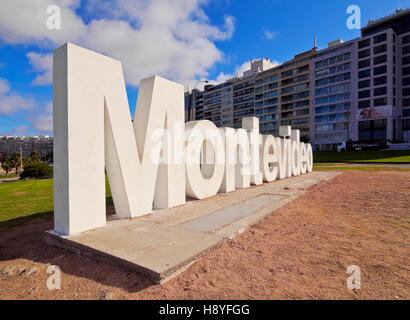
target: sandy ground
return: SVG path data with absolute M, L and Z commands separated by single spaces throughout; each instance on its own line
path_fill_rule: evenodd
M 44 231 L 52 228 L 52 220 L 38 220 L 10 230 L 0 232 L 0 298 L 5 299 L 233 299 L 410 299 L 410 172 L 344 172 L 333 180 L 311 187 L 308 192 L 297 200 L 274 212 L 248 231 L 203 257 L 182 274 L 163 285 L 152 285 L 142 277 L 112 266 L 94 262 L 43 244 L 42 239 Z M 352 291 L 346 288 L 347 276 L 346 270 L 349 265 L 358 265 L 361 270 L 361 289 Z M 57 265 L 62 269 L 60 290 L 48 290 L 46 285 L 49 275 L 46 271 L 49 265 Z

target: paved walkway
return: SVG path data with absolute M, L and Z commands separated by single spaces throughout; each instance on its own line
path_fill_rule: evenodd
M 219 246 L 227 239 L 231 239 L 272 212 L 304 194 L 308 188 L 320 182 L 329 180 L 339 173 L 332 171 L 311 173 L 245 189 L 240 189 L 228 194 L 219 194 L 209 199 L 188 201 L 186 205 L 166 210 L 155 210 L 152 214 L 129 220 L 117 220 L 113 215 L 105 227 L 67 237 L 60 237 L 52 232 L 47 232 L 46 239 L 47 244 L 60 246 L 80 254 L 88 256 L 95 260 L 104 261 L 144 273 L 156 282 L 163 282 L 176 275 L 204 254 Z
M 20 177 L 11 177 L 13 178 L 8 178 L 0 179 L 0 183 L 3 183 L 12 182 L 16 181 L 20 179 Z

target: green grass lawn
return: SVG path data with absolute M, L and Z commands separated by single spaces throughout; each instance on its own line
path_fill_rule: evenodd
M 43 179 L 41 180 L 31 180 L 11 182 L 4 183 L 0 183 L 0 228 L 19 224 L 27 220 L 37 217 L 49 217 L 53 211 L 53 179 Z M 106 196 L 107 205 L 112 204 L 111 192 L 106 178 Z
M 330 163 L 334 162 L 345 163 L 410 163 L 410 151 L 357 151 L 353 152 L 314 152 L 314 163 Z
M 410 172 L 410 168 L 403 168 L 372 166 L 368 167 L 364 166 L 361 167 L 357 166 L 346 167 L 330 166 L 329 167 L 325 166 L 315 166 L 312 171 L 365 171 L 369 172 L 388 171 L 395 171 L 406 172 Z

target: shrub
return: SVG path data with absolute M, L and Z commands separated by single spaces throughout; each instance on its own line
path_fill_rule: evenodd
M 53 170 L 49 165 L 45 163 L 35 162 L 36 163 L 31 163 L 27 165 L 24 169 L 23 173 L 20 176 L 21 179 L 30 178 L 34 178 L 51 177 L 53 174 Z

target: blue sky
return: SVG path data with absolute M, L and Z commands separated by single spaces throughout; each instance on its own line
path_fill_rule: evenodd
M 173 0 L 115 0 L 111 1 L 49 0 L 1 0 L 0 5 L 0 135 L 23 135 L 52 134 L 52 92 L 51 77 L 52 51 L 67 41 L 77 44 L 113 57 L 122 61 L 126 81 L 131 113 L 133 113 L 137 97 L 139 80 L 155 73 L 183 84 L 200 79 L 222 80 L 246 69 L 246 62 L 253 58 L 270 58 L 274 61 L 283 62 L 290 59 L 296 54 L 313 48 L 313 35 L 317 36 L 319 49 L 326 47 L 328 42 L 340 38 L 347 40 L 360 36 L 360 30 L 349 30 L 346 25 L 347 16 L 346 10 L 349 5 L 358 5 L 361 10 L 361 22 L 363 27 L 370 18 L 377 18 L 393 13 L 396 8 L 410 8 L 410 0 L 395 1 L 377 0 L 348 1 L 340 0 L 327 1 L 267 0 Z M 61 30 L 49 30 L 45 27 L 47 18 L 46 8 L 55 3 L 61 10 Z

